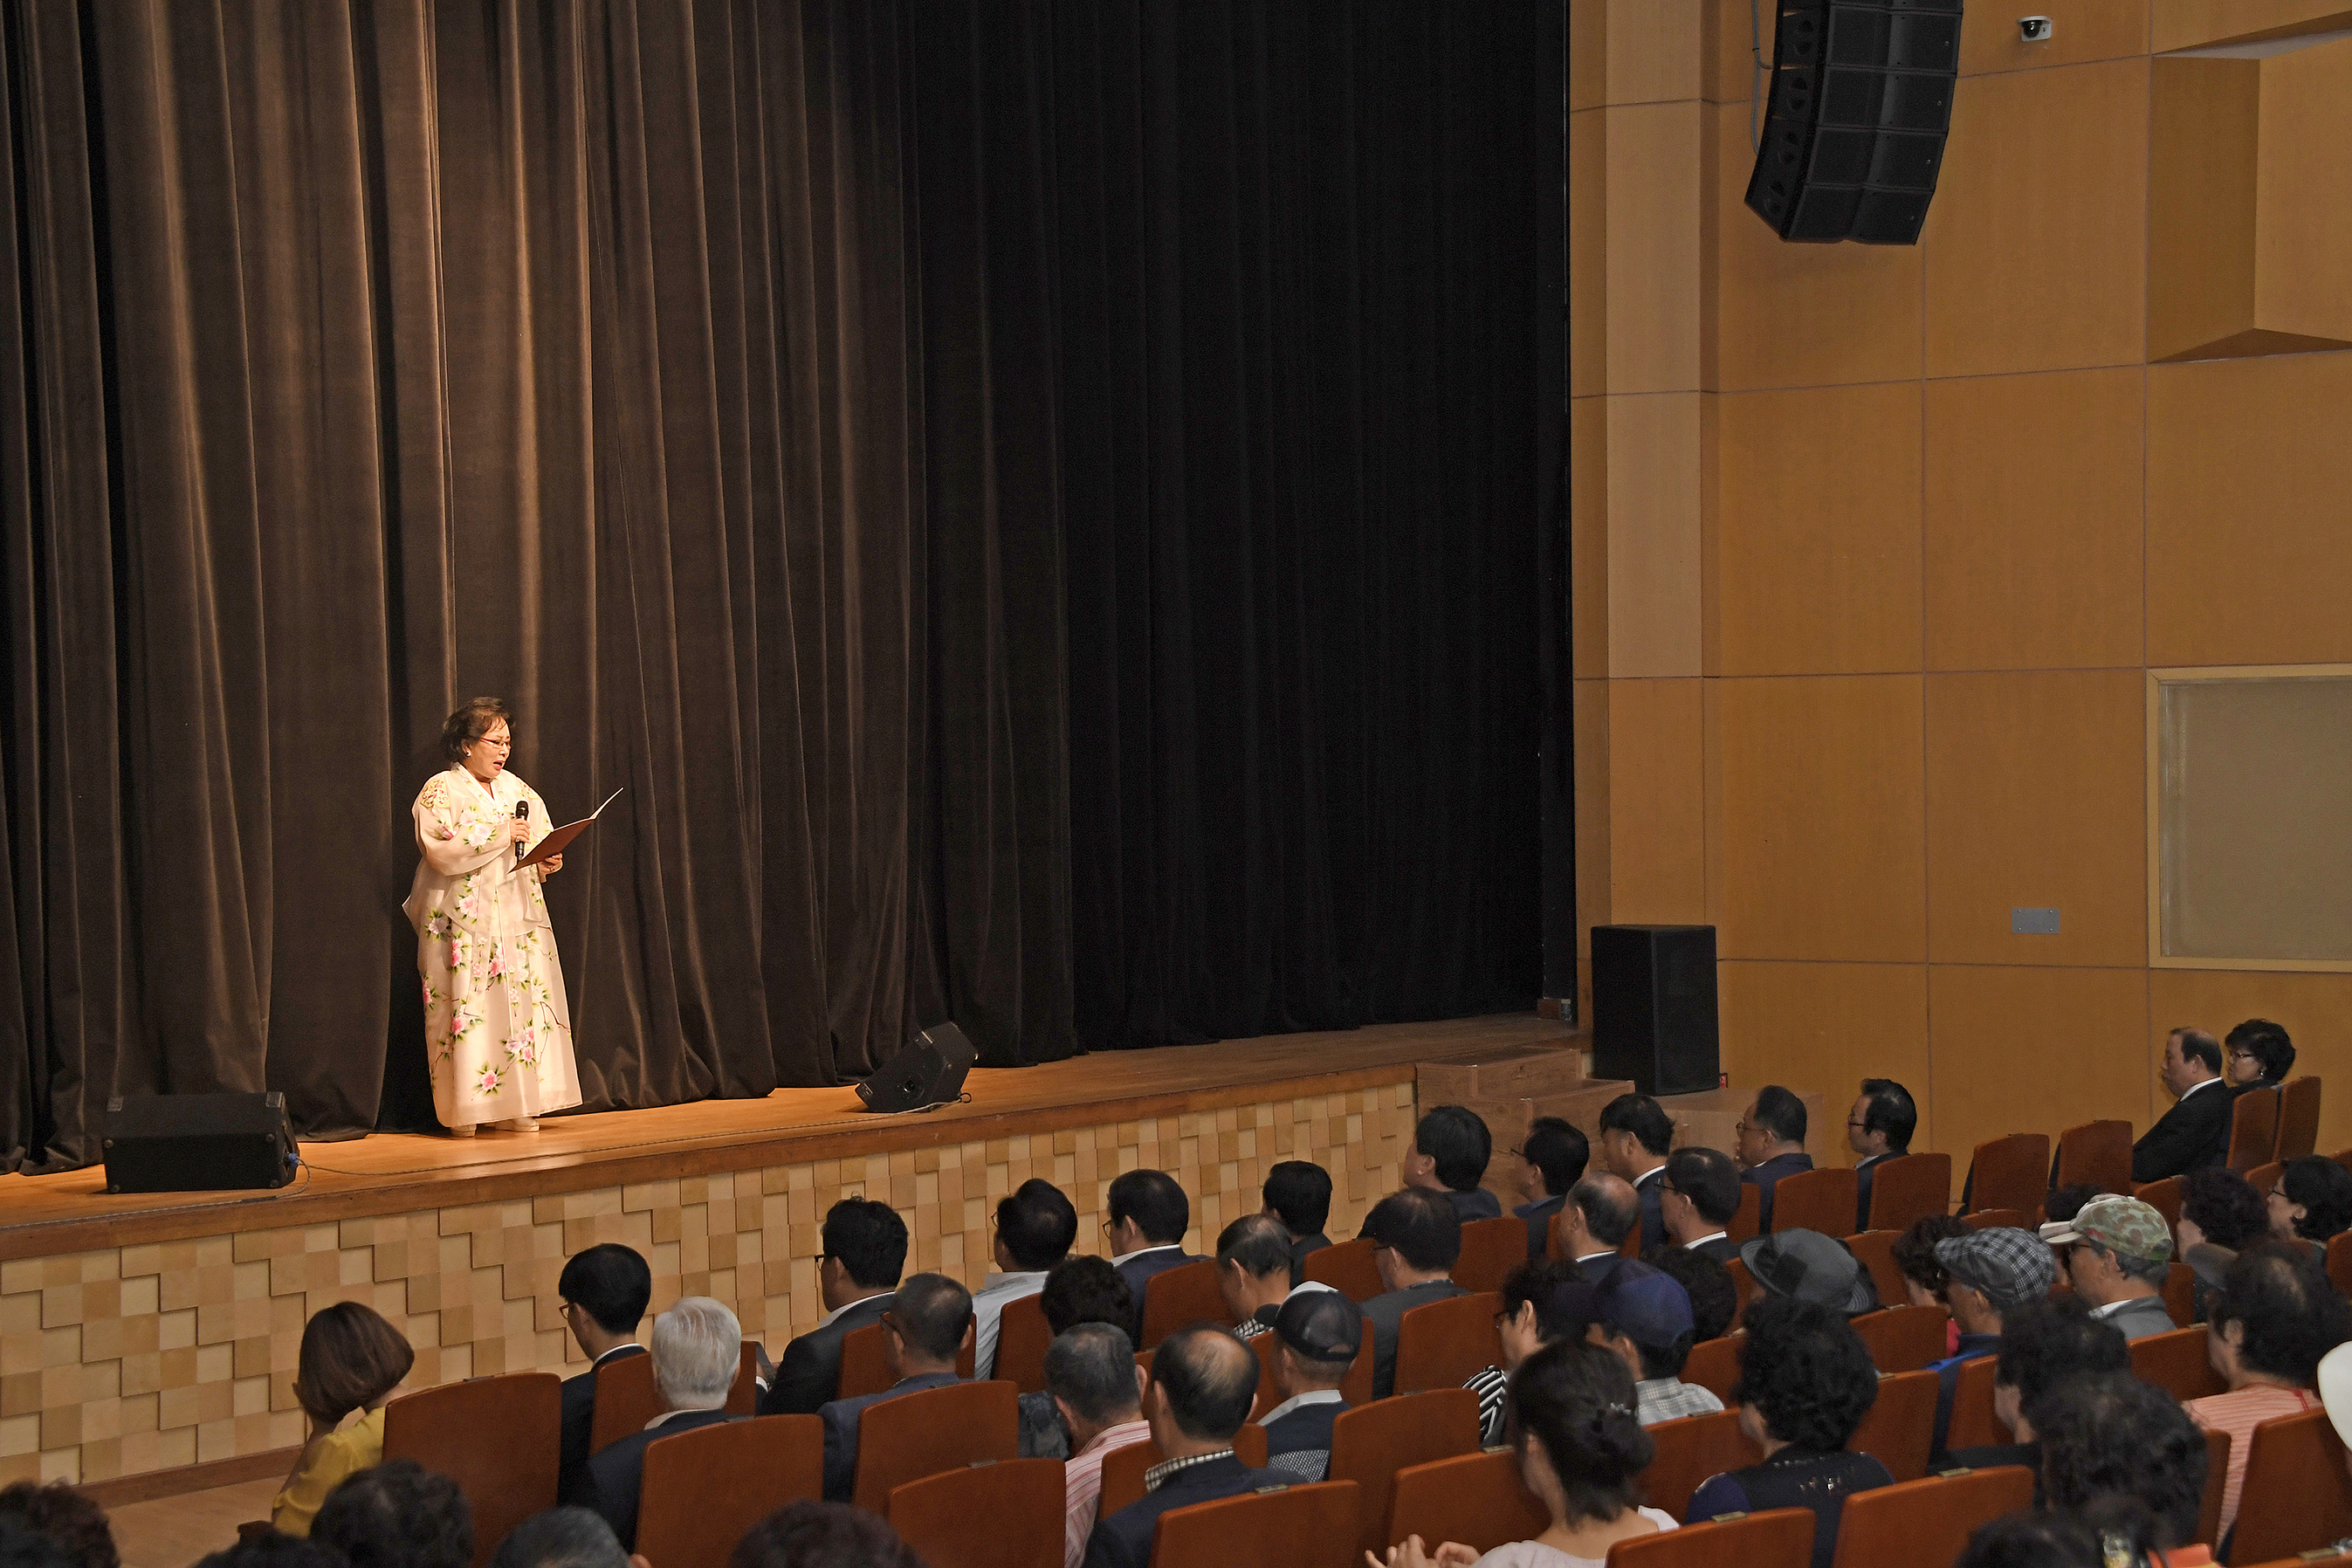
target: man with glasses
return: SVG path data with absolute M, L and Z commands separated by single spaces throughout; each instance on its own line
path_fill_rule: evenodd
M 1686 1147 L 1670 1154 L 1662 1184 L 1661 1209 L 1669 1238 L 1678 1247 L 1695 1251 L 1726 1267 L 1739 1255 L 1738 1245 L 1727 1236 L 1727 1226 L 1738 1212 L 1742 1185 L 1737 1164 L 1727 1154 L 1711 1149 Z
M 1381 1200 L 1366 1218 L 1361 1235 L 1374 1243 L 1374 1262 L 1386 1289 L 1362 1303 L 1362 1315 L 1372 1321 L 1374 1336 L 1373 1397 L 1387 1398 L 1393 1389 L 1398 1333 L 1403 1314 L 1415 1308 L 1467 1293 L 1450 1278 L 1461 1250 L 1461 1218 L 1444 1194 L 1426 1188 L 1410 1186 Z
M 1736 1128 L 1736 1153 L 1745 1167 L 1741 1180 L 1759 1187 L 1759 1233 L 1769 1233 L 1772 1227 L 1774 1186 L 1780 1178 L 1813 1169 L 1813 1162 L 1803 1147 L 1808 1127 L 1808 1114 L 1802 1100 L 1786 1088 L 1769 1084 L 1760 1089 Z
M 1561 1210 L 1569 1192 L 1583 1175 L 1590 1160 L 1590 1145 L 1584 1133 L 1561 1117 L 1541 1117 L 1535 1119 L 1522 1145 L 1511 1152 L 1519 1159 L 1518 1186 L 1527 1200 L 1510 1212 L 1527 1225 L 1529 1259 L 1545 1257 L 1552 1217 Z
M 1907 1156 L 1917 1121 L 1916 1103 L 1909 1091 L 1898 1082 L 1885 1079 L 1865 1079 L 1861 1085 L 1861 1094 L 1848 1114 L 1846 1128 L 1850 1150 L 1863 1157 L 1855 1165 L 1858 1186 L 1857 1232 L 1869 1228 L 1874 1166 L 1885 1161 Z
M 958 1362 L 973 1331 L 971 1296 L 961 1284 L 941 1274 L 923 1273 L 908 1278 L 880 1316 L 886 1363 L 895 1381 L 887 1391 L 828 1402 L 817 1412 L 824 1420 L 824 1497 L 830 1501 L 851 1502 L 855 1490 L 862 1414 L 872 1405 L 926 1390 L 960 1383 Z
M 824 1249 L 818 1257 L 818 1286 L 826 1312 L 811 1330 L 791 1340 L 778 1363 L 774 1378 L 758 1407 L 759 1415 L 815 1414 L 838 1394 L 843 1339 L 849 1331 L 880 1321 L 900 1279 L 909 1240 L 906 1224 L 888 1205 L 861 1198 L 844 1199 L 827 1211 L 822 1234 Z
M 2075 1295 L 2090 1308 L 2090 1317 L 2116 1328 L 2129 1340 L 2173 1331 L 2176 1327 L 2164 1305 L 2161 1293 L 2174 1247 L 2169 1228 L 2159 1211 L 2136 1199 L 2104 1195 L 2084 1205 L 2072 1219 L 2046 1223 L 2039 1228 L 2042 1239 L 2062 1256 Z
M 1629 1092 L 1612 1100 L 1600 1114 L 1600 1149 L 1607 1167 L 1634 1188 L 1640 1205 L 1641 1250 L 1663 1246 L 1667 1238 L 1661 1206 L 1664 1175 L 1673 1139 L 1673 1124 L 1654 1098 Z
M 652 1283 L 649 1267 L 643 1257 L 626 1246 L 607 1243 L 589 1247 L 567 1260 L 559 1279 L 560 1312 L 573 1339 L 591 1363 L 587 1370 L 562 1383 L 558 1498 L 562 1504 L 584 1506 L 590 1501 L 591 1484 L 587 1470 L 593 1424 L 596 1373 L 604 1363 L 647 1353 L 634 1337 L 649 1304 Z
M 976 1377 L 985 1380 L 992 1375 L 1003 1309 L 1012 1302 L 1040 1293 L 1050 1270 L 1066 1258 L 1076 1240 L 1078 1222 L 1074 1204 L 1061 1190 L 1045 1180 L 1032 1178 L 996 1204 L 993 1256 L 998 1270 L 988 1275 L 974 1298 Z

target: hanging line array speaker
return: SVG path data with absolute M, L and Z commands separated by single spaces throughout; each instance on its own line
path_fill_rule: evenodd
M 1785 240 L 1822 243 L 1849 239 L 1875 244 L 1916 244 L 1937 183 L 1955 89 L 1962 18 L 1962 0 L 1780 0 L 1766 122 L 1745 201 Z

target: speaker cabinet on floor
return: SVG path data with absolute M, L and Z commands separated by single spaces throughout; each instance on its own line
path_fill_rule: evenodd
M 927 1029 L 898 1052 L 855 1089 L 866 1109 L 878 1113 L 914 1110 L 955 1100 L 961 1096 L 967 1073 L 976 1059 L 976 1051 L 960 1027 L 950 1022 Z
M 281 1092 L 118 1097 L 110 1100 L 101 1132 L 109 1193 L 147 1193 L 283 1187 L 292 1177 L 299 1156 Z
M 1594 1075 L 1601 1079 L 1632 1079 L 1642 1092 L 1659 1095 L 1696 1092 L 1718 1088 L 1720 1074 L 1715 930 L 1712 926 L 1615 925 L 1593 927 L 1591 939 L 1594 1031 Z
M 1780 0 L 1768 108 L 1746 202 L 1787 241 L 1916 244 L 1937 185 L 1956 86 L 1962 0 Z

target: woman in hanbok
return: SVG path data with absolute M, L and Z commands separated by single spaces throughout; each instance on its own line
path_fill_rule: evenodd
M 509 710 L 497 698 L 477 698 L 448 716 L 441 740 L 450 766 L 426 782 L 412 807 L 421 859 L 404 910 L 417 931 L 430 1076 L 437 1117 L 453 1136 L 470 1136 L 482 1122 L 502 1131 L 535 1131 L 537 1115 L 581 1103 L 562 973 L 542 889 L 543 879 L 562 868 L 560 854 L 526 868 L 516 863 L 551 826 L 542 800 L 505 766 L 512 745 Z M 517 817 L 517 803 L 529 803 L 528 816 Z

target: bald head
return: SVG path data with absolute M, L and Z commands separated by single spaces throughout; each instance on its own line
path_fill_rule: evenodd
M 1592 1173 L 1580 1179 L 1570 1191 L 1570 1201 L 1582 1215 L 1584 1229 L 1598 1247 L 1617 1248 L 1631 1232 L 1639 1216 L 1639 1199 L 1633 1186 L 1622 1178 L 1608 1173 Z
M 1162 1416 L 1183 1437 L 1197 1443 L 1227 1444 L 1247 1420 L 1256 1393 L 1260 1373 L 1259 1358 L 1243 1341 L 1223 1328 L 1202 1326 L 1181 1331 L 1161 1343 L 1152 1361 L 1152 1387 L 1162 1396 L 1153 1412 L 1156 1436 Z

